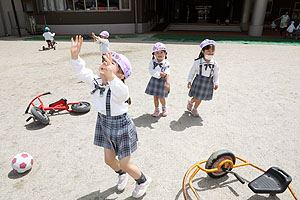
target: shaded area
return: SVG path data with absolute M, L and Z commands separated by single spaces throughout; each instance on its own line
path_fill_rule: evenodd
M 213 179 L 207 176 L 208 177 L 203 177 L 197 178 L 192 180 L 193 187 L 200 198 L 201 198 L 201 191 L 213 190 L 212 191 L 212 193 L 214 189 L 227 187 L 233 193 L 235 197 L 236 197 L 240 196 L 238 194 L 233 188 L 229 186 L 230 184 L 239 181 L 237 180 L 233 180 L 227 181 L 228 177 L 229 179 L 228 175 L 218 179 Z M 196 199 L 196 198 L 190 187 L 188 183 L 186 183 L 186 187 L 187 195 L 190 199 Z M 183 190 L 181 189 L 177 194 L 175 198 L 177 200 L 182 198 L 179 197 L 183 196 Z
M 151 116 L 153 115 L 148 114 L 144 114 L 136 118 L 132 119 L 136 127 L 142 127 L 146 128 L 147 127 L 151 129 L 155 129 L 154 128 L 152 125 L 153 123 L 157 123 L 158 121 L 161 117 L 162 116 L 156 117 Z
M 109 39 L 124 38 L 133 38 L 144 37 L 143 35 L 139 35 L 135 34 L 136 35 L 110 35 Z M 75 38 L 74 36 L 55 36 L 55 40 L 69 40 L 73 37 L 74 40 Z M 34 37 L 29 37 L 24 40 L 45 40 L 43 36 L 32 36 Z M 93 38 L 91 36 L 87 35 L 82 35 L 85 41 L 86 40 L 93 40 Z
M 109 188 L 106 190 L 102 192 L 100 190 L 96 191 L 93 192 L 77 199 L 78 200 L 112 200 L 119 199 L 118 196 L 118 194 L 120 194 L 124 191 L 118 191 L 116 186 L 112 186 L 114 187 Z M 125 200 L 133 200 L 136 198 L 134 198 L 131 196 L 130 196 Z M 136 199 L 142 200 L 145 195 Z
M 170 122 L 170 126 L 171 130 L 176 131 L 184 131 L 184 130 L 193 126 L 203 126 L 202 122 L 204 121 L 202 119 L 200 115 L 200 117 L 196 117 L 192 116 L 190 112 L 186 111 L 185 111 L 180 118 L 176 121 L 174 120 Z
M 25 125 L 25 128 L 28 130 L 38 130 L 46 127 L 47 126 L 49 125 L 45 125 L 35 120 L 34 121 L 30 123 Z
M 212 39 L 218 42 L 226 42 L 239 43 L 260 44 L 273 44 L 296 45 L 300 45 L 300 41 L 295 39 L 289 39 L 278 37 L 256 37 L 244 35 L 225 35 L 227 34 L 222 35 L 206 34 L 207 35 L 197 34 L 168 34 L 159 33 L 147 38 L 146 38 L 142 41 L 155 41 L 176 42 L 200 42 L 207 38 Z
M 18 173 L 12 170 L 8 173 L 8 178 L 13 179 L 18 179 L 24 176 L 25 176 L 30 173 L 31 169 L 23 173 Z

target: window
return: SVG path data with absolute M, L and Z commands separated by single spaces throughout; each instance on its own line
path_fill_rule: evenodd
M 55 11 L 56 9 L 55 10 L 55 5 L 54 0 L 48 0 L 48 7 L 49 11 Z
M 296 2 L 295 4 L 293 13 L 292 18 L 295 19 L 300 19 L 300 2 Z
M 131 4 L 130 5 L 130 0 L 40 0 L 37 2 L 41 5 L 41 10 L 49 12 L 54 11 L 94 11 L 113 10 L 130 10 Z
M 65 10 L 65 2 L 66 4 L 65 0 L 56 0 L 55 4 L 56 2 L 56 9 L 57 11 L 61 11 Z
M 73 0 L 66 0 L 66 10 L 74 10 L 74 5 L 73 2 L 74 4 Z
M 85 10 L 84 0 L 74 0 L 75 8 L 75 10 Z
M 97 4 L 98 10 L 108 10 L 108 1 L 106 0 L 97 0 Z
M 119 10 L 119 0 L 109 0 L 109 10 Z
M 121 8 L 124 9 L 130 9 L 130 5 L 128 4 L 130 3 L 129 0 L 121 0 Z
M 96 10 L 96 0 L 86 0 L 86 10 Z
M 273 0 L 268 0 L 267 6 L 266 13 L 270 14 L 272 12 Z

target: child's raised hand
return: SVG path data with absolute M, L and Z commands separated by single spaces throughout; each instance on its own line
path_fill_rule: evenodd
M 187 87 L 188 89 L 191 88 L 191 82 L 188 82 Z
M 95 34 L 93 33 L 95 32 L 92 32 L 92 36 L 95 41 L 97 38 Z
M 105 56 L 103 56 L 106 61 L 102 63 L 101 64 L 99 68 L 100 74 L 101 75 L 105 77 L 105 79 L 107 79 L 109 81 L 113 80 L 115 76 L 112 70 L 113 65 L 112 62 L 112 56 L 110 52 L 109 53 L 105 53 Z
M 77 36 L 79 35 L 76 35 L 76 37 L 75 42 L 72 37 L 71 39 L 72 44 L 71 47 L 71 57 L 73 60 L 77 60 L 78 58 L 78 56 L 80 52 L 83 41 L 83 39 L 81 35 Z

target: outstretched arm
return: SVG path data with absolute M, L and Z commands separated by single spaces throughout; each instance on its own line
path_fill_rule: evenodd
M 93 33 L 95 32 L 92 32 L 92 36 L 95 42 L 97 39 L 97 38 L 95 34 Z
M 71 57 L 73 60 L 77 60 L 78 59 L 81 48 L 83 41 L 83 39 L 81 35 L 77 36 L 79 35 L 76 35 L 76 37 L 75 42 L 72 37 L 71 39 L 72 44 L 71 49 Z
M 79 55 L 83 41 L 83 39 L 82 37 L 77 35 L 75 41 L 74 41 L 72 37 L 71 42 L 72 42 L 71 51 L 71 59 L 72 57 L 71 63 L 76 74 L 82 81 L 88 83 L 92 88 L 93 86 L 93 82 L 94 78 L 98 78 L 98 76 L 94 75 L 91 69 L 86 68 L 85 65 L 86 65 L 84 60 L 79 57 Z

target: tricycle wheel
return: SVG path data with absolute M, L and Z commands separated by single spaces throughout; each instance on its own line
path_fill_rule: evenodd
M 235 164 L 236 159 L 234 155 L 231 151 L 227 150 L 220 150 L 218 151 L 213 153 L 208 159 L 205 166 L 206 169 L 210 169 L 217 168 L 220 163 L 224 160 L 230 160 Z M 215 178 L 219 178 L 225 176 L 228 172 L 222 170 L 222 169 L 218 170 L 220 171 L 207 173 L 210 177 Z
M 73 104 L 71 105 L 71 109 L 76 113 L 84 113 L 89 112 L 91 107 L 90 103 L 86 102 L 78 102 L 78 104 Z
M 34 117 L 34 119 L 35 119 L 41 123 L 45 125 L 48 125 L 50 120 L 49 118 L 44 111 L 37 107 L 32 107 L 31 110 L 31 112 Z

